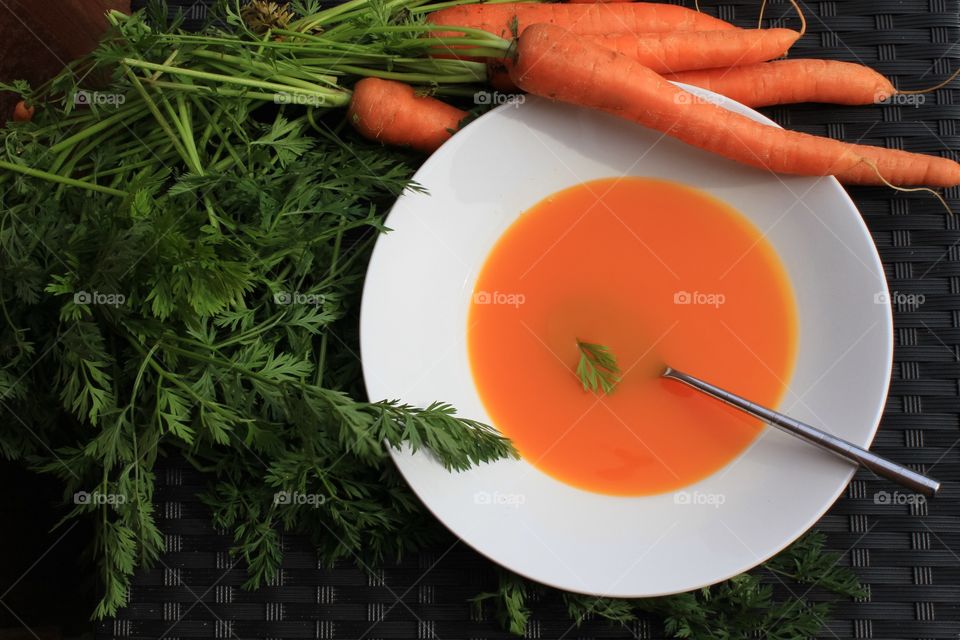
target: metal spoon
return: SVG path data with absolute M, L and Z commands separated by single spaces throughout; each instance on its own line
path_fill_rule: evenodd
M 933 496 L 939 491 L 941 483 L 918 473 L 902 465 L 895 463 L 847 441 L 773 410 L 766 408 L 690 375 L 676 370 L 668 366 L 663 373 L 663 377 L 679 381 L 782 430 L 821 447 L 849 461 L 861 465 L 879 475 L 926 496 Z

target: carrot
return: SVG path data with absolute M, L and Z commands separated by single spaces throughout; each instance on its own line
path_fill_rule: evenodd
M 800 36 L 799 32 L 780 28 L 762 30 L 752 29 L 692 32 L 594 35 L 583 35 L 584 39 L 606 47 L 638 61 L 650 69 L 660 74 L 697 69 L 753 63 L 779 57 L 785 54 Z M 509 60 L 491 60 L 488 66 L 488 82 L 493 88 L 504 91 L 517 90 L 508 77 Z
M 793 59 L 731 68 L 721 68 L 679 72 L 666 75 L 669 79 L 709 89 L 749 106 L 766 106 L 802 102 L 819 102 L 849 105 L 858 105 L 889 102 L 895 96 L 906 96 L 931 92 L 948 84 L 959 74 L 959 70 L 946 80 L 934 86 L 920 90 L 897 90 L 886 77 L 863 65 L 837 61 L 813 59 Z
M 744 29 L 713 31 L 633 35 L 629 34 L 588 35 L 583 38 L 633 58 L 657 73 L 667 73 L 715 67 L 729 67 L 767 61 L 783 56 L 800 36 L 799 32 L 789 29 L 775 28 L 771 29 Z
M 21 100 L 16 104 L 13 112 L 12 119 L 17 122 L 31 122 L 35 112 L 35 108 L 27 105 L 25 101 Z
M 513 25 L 519 33 L 528 25 L 542 23 L 560 26 L 581 34 L 593 34 L 723 30 L 737 27 L 718 19 L 677 5 L 637 2 L 620 2 L 591 4 L 521 3 L 464 4 L 439 10 L 428 15 L 427 22 L 440 26 L 477 28 L 507 39 L 513 35 Z M 456 35 L 455 30 L 431 34 L 437 37 Z
M 390 145 L 407 146 L 428 153 L 433 152 L 456 131 L 467 113 L 432 97 L 418 96 L 413 87 L 399 82 L 368 77 L 356 83 L 348 112 L 349 121 L 366 138 Z
M 960 184 L 960 164 L 943 158 L 848 143 L 768 126 L 696 97 L 672 84 L 636 61 L 552 25 L 532 25 L 521 34 L 516 47 L 517 61 L 510 74 L 517 86 L 530 93 L 552 99 L 605 111 L 667 134 L 692 145 L 739 162 L 781 173 L 805 175 L 834 175 L 846 183 L 867 184 L 921 185 L 944 187 Z
M 685 71 L 669 74 L 666 78 L 711 90 L 748 106 L 756 107 L 803 102 L 819 102 L 852 105 L 868 104 L 885 101 L 898 92 L 886 77 L 863 65 L 830 60 L 808 59 L 791 59 L 725 68 Z

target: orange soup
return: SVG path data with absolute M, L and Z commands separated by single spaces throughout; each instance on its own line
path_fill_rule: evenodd
M 546 473 L 581 489 L 616 495 L 639 495 L 671 491 L 699 480 L 725 466 L 753 441 L 761 429 L 761 423 L 679 383 L 660 378 L 665 363 L 767 406 L 776 407 L 791 375 L 796 350 L 797 320 L 790 283 L 776 253 L 757 228 L 733 208 L 703 192 L 670 181 L 640 178 L 594 180 L 553 194 L 521 215 L 496 243 L 479 275 L 468 320 L 468 348 L 475 385 L 495 426 L 513 441 L 523 458 Z M 577 340 L 609 346 L 622 372 L 622 380 L 610 394 L 585 392 L 575 371 L 580 355 Z

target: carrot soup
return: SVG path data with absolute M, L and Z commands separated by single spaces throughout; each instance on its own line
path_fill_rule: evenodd
M 568 484 L 590 491 L 618 495 L 642 495 L 672 491 L 701 479 L 727 465 L 757 437 L 762 423 L 678 383 L 660 378 L 666 363 L 767 406 L 777 407 L 793 370 L 797 339 L 796 307 L 787 274 L 764 234 L 736 210 L 702 191 L 665 180 L 630 177 L 590 181 L 555 193 L 522 214 L 499 239 L 479 273 L 468 318 L 468 350 L 475 386 L 494 425 L 511 440 L 525 459 L 540 470 Z M 608 346 L 619 366 L 622 378 L 610 394 L 585 391 L 575 372 L 580 356 L 577 340 Z

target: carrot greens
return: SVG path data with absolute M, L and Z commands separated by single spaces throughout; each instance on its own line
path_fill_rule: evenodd
M 103 591 L 95 616 L 110 616 L 126 603 L 128 582 L 136 568 L 156 562 L 163 550 L 153 499 L 156 461 L 176 455 L 209 475 L 207 499 L 216 523 L 233 534 L 235 555 L 249 567 L 249 588 L 272 578 L 280 567 L 280 530 L 313 534 L 324 561 L 356 556 L 372 563 L 440 536 L 442 531 L 387 461 L 389 448 L 425 449 L 451 471 L 515 454 L 509 442 L 485 424 L 459 417 L 448 403 L 414 407 L 394 400 L 366 399 L 361 383 L 355 323 L 362 279 L 373 243 L 383 228 L 381 211 L 412 183 L 413 158 L 339 131 L 344 116 L 327 112 L 349 100 L 343 63 L 295 64 L 278 48 L 251 46 L 254 37 L 209 30 L 200 36 L 152 29 L 140 16 L 111 15 L 115 27 L 85 70 L 109 76 L 93 90 L 79 85 L 70 71 L 33 92 L 22 83 L 12 87 L 39 105 L 33 121 L 0 129 L 0 400 L 0 454 L 61 478 L 68 506 L 64 520 L 89 518 L 97 522 L 94 554 Z M 357 73 L 371 73 L 388 68 L 387 44 L 318 43 L 312 36 L 300 45 L 312 54 L 331 57 L 355 47 Z M 393 67 L 442 77 L 457 61 L 436 65 L 417 59 Z
M 615 358 L 607 346 L 582 341 L 577 338 L 577 345 L 580 356 L 575 372 L 583 387 L 584 391 L 596 392 L 600 390 L 604 393 L 611 393 L 620 381 L 620 371 Z

